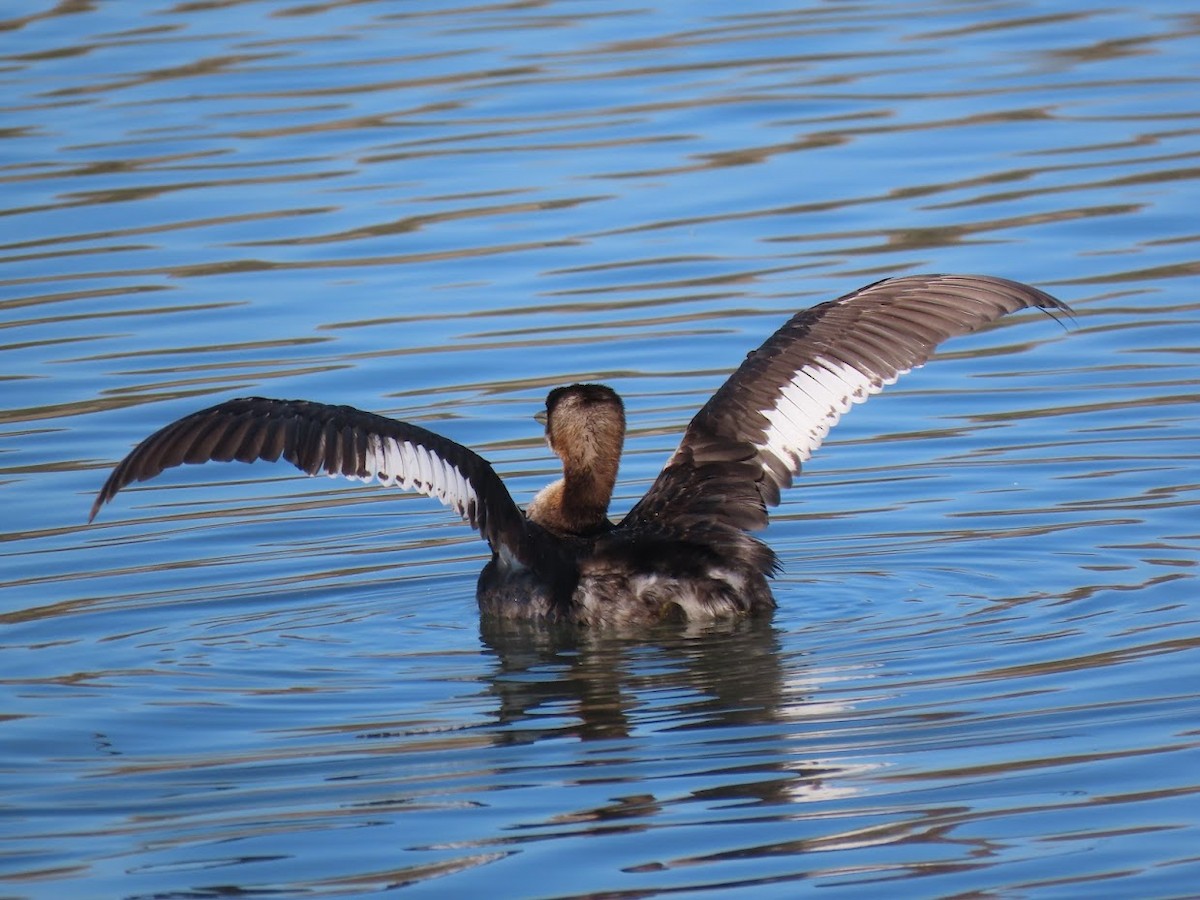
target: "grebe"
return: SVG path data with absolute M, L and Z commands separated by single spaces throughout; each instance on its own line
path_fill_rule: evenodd
M 1005 314 L 1030 306 L 1071 316 L 1069 307 L 1042 291 L 1014 281 L 986 276 L 924 275 L 887 279 L 796 314 L 743 362 L 690 422 L 678 447 L 647 492 L 618 524 L 607 518 L 626 430 L 623 404 L 611 387 L 580 383 L 552 390 L 546 399 L 545 432 L 549 448 L 562 460 L 563 478 L 541 490 L 523 513 L 489 463 L 471 450 L 421 427 L 349 407 L 296 400 L 237 398 L 183 417 L 146 438 L 115 467 L 93 503 L 89 520 L 124 487 L 186 462 L 285 460 L 310 475 L 322 472 L 419 491 L 454 510 L 486 539 L 493 553 L 478 579 L 477 600 L 484 615 L 593 625 L 648 622 L 668 618 L 703 620 L 767 613 L 776 606 L 767 580 L 779 570 L 775 553 L 748 532 L 766 527 L 768 511 L 844 412 L 926 360 L 943 340 L 975 330 Z

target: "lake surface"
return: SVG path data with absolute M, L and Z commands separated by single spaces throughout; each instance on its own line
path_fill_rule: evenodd
M 1177 897 L 1200 893 L 1200 17 L 1173 2 L 689 3 L 65 2 L 9 5 L 0 22 L 0 397 L 0 898 L 345 897 L 403 887 L 417 896 L 823 895 Z M 982 271 L 1038 284 L 1077 309 L 1072 328 L 1028 312 L 964 339 L 842 421 L 778 509 L 765 536 L 784 562 L 770 622 L 624 635 L 481 624 L 473 591 L 487 548 L 433 500 L 264 465 L 188 467 L 124 492 L 88 527 L 86 513 L 109 468 L 150 431 L 201 406 L 248 393 L 346 403 L 426 425 L 484 453 L 524 504 L 556 471 L 533 416 L 551 385 L 604 380 L 626 396 L 632 432 L 613 511 L 624 512 L 653 479 L 691 415 L 743 358 L 794 311 L 891 274 Z

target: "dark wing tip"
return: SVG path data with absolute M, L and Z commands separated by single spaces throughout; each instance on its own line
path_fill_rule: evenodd
M 161 428 L 143 440 L 114 467 L 95 499 L 89 512 L 88 523 L 92 523 L 102 507 L 113 499 L 123 488 L 136 481 L 143 481 L 158 475 L 165 469 L 187 462 L 202 462 L 211 458 L 233 458 L 212 455 L 224 439 L 234 432 L 240 441 L 246 437 L 247 426 L 255 416 L 277 404 L 291 405 L 291 401 L 273 401 L 262 398 L 250 397 L 230 400 L 185 416 Z
M 902 276 L 881 281 L 852 293 L 849 298 L 872 290 L 877 286 L 910 284 L 917 290 L 939 290 L 944 287 L 958 293 L 964 298 L 983 301 L 991 299 L 998 300 L 1000 304 L 995 315 L 984 319 L 984 323 L 1024 308 L 1038 308 L 1057 321 L 1061 321 L 1060 317 L 1075 320 L 1075 313 L 1069 305 L 1043 290 L 1028 284 L 999 276 L 975 275 L 934 274 L 924 275 Z

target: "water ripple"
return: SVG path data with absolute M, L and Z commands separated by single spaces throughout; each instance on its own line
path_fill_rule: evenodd
M 935 894 L 1188 896 L 1196 884 L 1197 808 L 1197 353 L 1197 18 L 1168 3 L 1048 10 L 1028 3 L 658 5 L 613 9 L 568 2 L 464 7 L 252 0 L 234 4 L 39 4 L 3 19 L 0 218 L 0 479 L 10 516 L 0 531 L 1 892 L 8 896 L 358 895 L 393 888 L 467 896 L 632 896 L 726 890 L 790 897 L 819 887 Z M 628 399 L 630 435 L 615 507 L 625 511 L 652 480 L 688 419 L 739 360 L 795 310 L 881 277 L 919 270 L 992 272 L 1043 285 L 1077 310 L 1069 329 L 1032 314 L 949 344 L 935 362 L 844 420 L 778 510 L 766 536 L 785 563 L 772 622 L 608 636 L 480 623 L 473 596 L 484 547 L 424 499 L 300 478 L 271 467 L 177 471 L 129 491 L 92 527 L 83 520 L 106 470 L 141 436 L 208 401 L 248 393 L 342 401 L 427 425 L 485 453 L 524 503 L 554 472 L 533 416 L 551 385 L 604 379 Z

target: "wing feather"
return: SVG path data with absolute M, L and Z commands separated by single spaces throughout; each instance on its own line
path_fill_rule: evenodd
M 488 462 L 469 449 L 418 426 L 352 408 L 304 401 L 243 398 L 221 403 L 174 421 L 145 439 L 114 468 L 92 505 L 89 521 L 125 486 L 152 478 L 168 468 L 211 461 L 286 460 L 308 475 L 322 473 L 413 489 L 440 501 L 477 529 L 495 550 L 505 547 L 513 558 L 529 565 L 535 560 L 533 530 Z
M 845 412 L 926 361 L 943 340 L 975 330 L 1005 314 L 1031 306 L 1070 317 L 1069 307 L 1038 289 L 1017 282 L 986 276 L 922 275 L 883 280 L 838 299 L 799 312 L 747 358 L 691 421 L 680 445 L 648 492 L 621 523 L 621 528 L 703 534 L 722 551 L 756 555 L 765 570 L 775 564 L 769 550 L 735 531 L 765 527 L 767 512 Z

